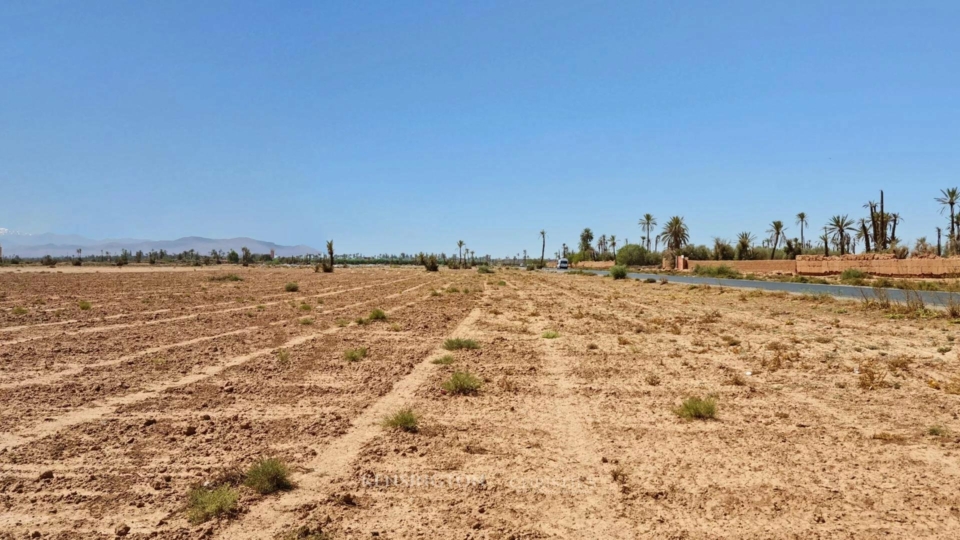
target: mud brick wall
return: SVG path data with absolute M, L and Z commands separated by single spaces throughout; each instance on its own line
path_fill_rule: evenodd
M 960 259 L 950 258 L 933 258 L 878 260 L 842 260 L 838 259 L 808 260 L 802 258 L 796 261 L 798 273 L 805 275 L 820 275 L 839 274 L 848 269 L 858 269 L 873 275 L 884 276 L 917 277 L 936 277 L 960 275 Z
M 775 273 L 792 274 L 797 271 L 797 263 L 793 260 L 759 260 L 737 261 L 699 261 L 689 260 L 688 265 L 691 270 L 699 266 L 715 267 L 722 266 L 726 266 L 737 270 L 742 273 Z

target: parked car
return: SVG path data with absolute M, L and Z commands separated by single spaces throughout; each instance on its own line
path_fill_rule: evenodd
M 564 258 L 560 258 L 562 259 L 559 259 L 557 265 L 557 269 L 567 269 L 569 268 L 569 264 L 568 259 Z

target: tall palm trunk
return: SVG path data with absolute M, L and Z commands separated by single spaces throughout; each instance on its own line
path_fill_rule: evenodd
M 955 220 L 954 203 L 950 203 L 951 229 L 950 237 L 948 246 L 949 246 L 948 252 L 956 252 L 956 246 L 955 248 L 956 241 L 955 224 Z

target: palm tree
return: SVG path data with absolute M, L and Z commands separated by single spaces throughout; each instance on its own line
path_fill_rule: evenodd
M 936 227 L 937 237 L 937 253 L 938 257 L 942 256 L 941 245 L 941 240 L 942 230 L 940 227 Z
M 859 230 L 857 234 L 857 238 L 863 240 L 865 244 L 865 252 L 870 252 L 870 230 L 867 224 L 867 220 L 864 218 L 860 218 L 858 222 Z
M 542 268 L 545 264 L 544 260 L 545 250 L 545 234 L 546 234 L 544 229 L 540 230 L 540 235 L 542 239 L 542 247 L 541 260 L 540 264 Z
M 645 246 L 648 251 L 650 250 L 650 232 L 655 228 L 657 224 L 656 220 L 652 214 L 647 213 L 640 219 L 639 223 L 646 236 L 646 246 Z
M 682 217 L 673 215 L 664 227 L 660 235 L 668 249 L 673 250 L 679 250 L 689 242 L 689 233 L 688 228 L 684 222 Z
M 459 254 L 458 255 L 458 265 L 462 265 L 463 261 L 462 251 L 465 244 L 463 240 L 458 240 L 457 245 Z
M 948 246 L 952 247 L 956 252 L 955 210 L 955 206 L 960 200 L 960 190 L 957 187 L 940 190 L 942 195 L 934 200 L 942 205 L 941 214 L 948 206 L 950 213 L 950 235 L 948 239 Z
M 805 212 L 801 212 L 796 215 L 796 224 L 800 226 L 800 242 L 801 252 L 804 245 L 804 229 L 807 224 L 807 217 Z
M 837 215 L 832 217 L 826 228 L 827 231 L 833 234 L 838 244 L 841 257 L 845 252 L 846 238 L 848 233 L 854 231 L 853 222 L 849 219 L 847 215 Z
M 820 238 L 823 244 L 824 248 L 824 255 L 829 257 L 829 237 L 827 232 L 827 228 L 825 225 L 824 229 L 824 234 Z
M 584 254 L 590 251 L 592 242 L 594 237 L 592 232 L 590 228 L 586 228 L 581 232 L 580 238 L 579 251 Z
M 617 244 L 615 235 L 610 235 L 609 240 L 611 247 L 612 247 L 614 259 L 616 258 L 616 244 Z
M 771 228 L 766 232 L 772 234 L 772 244 L 771 259 L 774 259 L 779 239 L 783 234 L 785 230 L 782 221 L 776 220 L 771 223 Z
M 891 226 L 892 225 L 890 237 L 890 243 L 898 242 L 899 240 L 896 236 L 896 229 L 899 222 L 903 221 L 903 219 L 898 213 L 894 213 L 890 215 Z
M 740 260 L 748 260 L 750 248 L 755 239 L 749 232 L 742 232 L 738 234 L 737 249 L 737 258 Z

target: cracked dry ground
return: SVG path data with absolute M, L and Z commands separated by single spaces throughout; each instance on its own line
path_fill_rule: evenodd
M 960 328 L 945 318 L 897 318 L 851 301 L 513 270 L 426 273 L 421 269 L 354 269 L 319 275 L 307 270 L 241 269 L 242 282 L 210 281 L 228 271 L 0 275 L 0 538 L 114 538 L 119 530 L 128 538 L 585 538 L 956 537 L 960 528 L 957 453 L 960 442 L 960 372 L 954 339 Z M 199 525 L 188 522 L 185 507 L 190 486 L 224 478 L 266 455 L 288 463 L 296 488 L 264 497 L 241 485 L 235 513 Z M 715 420 L 682 420 L 673 410 L 690 396 L 713 398 L 718 406 Z M 484 381 L 476 396 L 452 396 L 440 387 L 456 371 L 468 371 Z M 382 428 L 382 418 L 407 406 L 419 415 L 418 433 Z M 474 339 L 480 348 L 446 352 L 441 344 L 452 337 Z M 359 325 L 352 322 L 378 307 L 387 312 L 388 320 Z M 356 363 L 344 360 L 344 350 L 366 346 L 369 355 Z M 433 363 L 449 353 L 452 364 Z M 292 280 L 300 291 L 283 292 Z

